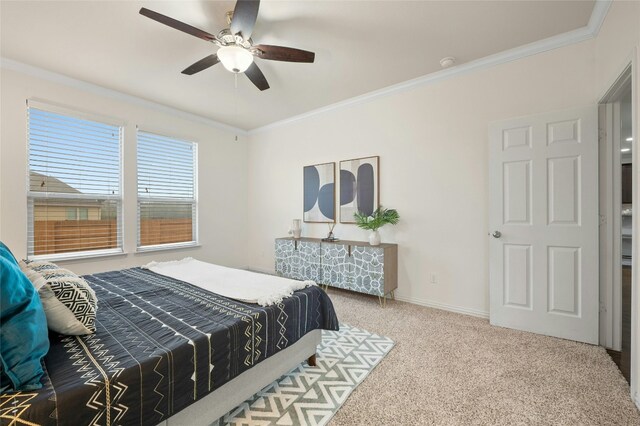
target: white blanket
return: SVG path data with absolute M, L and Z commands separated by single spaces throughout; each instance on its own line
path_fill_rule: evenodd
M 256 303 L 262 306 L 267 306 L 281 302 L 285 298 L 291 296 L 293 292 L 316 284 L 312 281 L 300 281 L 221 266 L 204 262 L 189 257 L 178 261 L 158 262 L 152 262 L 141 267 L 162 275 L 184 281 L 225 297 L 248 303 Z

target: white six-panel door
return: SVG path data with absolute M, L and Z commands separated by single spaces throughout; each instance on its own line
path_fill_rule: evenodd
M 597 110 L 594 106 L 502 121 L 490 125 L 490 236 L 490 321 L 495 325 L 596 344 L 598 340 L 598 163 Z

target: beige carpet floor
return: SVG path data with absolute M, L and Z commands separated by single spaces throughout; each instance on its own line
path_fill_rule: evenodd
M 331 421 L 329 425 L 510 425 L 525 424 L 548 425 L 640 425 L 640 413 L 631 400 L 627 383 L 603 348 L 524 332 L 490 326 L 487 320 L 399 302 L 388 303 L 386 309 L 381 309 L 376 298 L 329 288 L 329 294 L 336 308 L 340 321 L 394 339 L 396 346 L 361 385 L 356 389 Z

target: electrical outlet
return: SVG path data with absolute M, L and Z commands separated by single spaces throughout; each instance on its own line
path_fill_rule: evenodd
M 438 276 L 434 273 L 431 273 L 429 277 L 431 285 L 432 284 L 437 284 L 438 280 Z

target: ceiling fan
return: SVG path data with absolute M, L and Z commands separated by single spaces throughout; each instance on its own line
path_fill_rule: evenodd
M 219 46 L 217 52 L 200 60 L 183 70 L 182 74 L 191 75 L 204 70 L 220 62 L 228 70 L 234 73 L 244 73 L 255 86 L 262 91 L 268 89 L 269 85 L 264 75 L 254 61 L 254 57 L 263 59 L 279 61 L 313 63 L 316 53 L 287 47 L 260 44 L 254 45 L 251 36 L 256 20 L 260 3 L 260 0 L 238 0 L 233 12 L 227 12 L 227 20 L 230 27 L 221 30 L 216 36 L 177 20 L 145 8 L 140 9 L 140 14 L 161 23 Z

